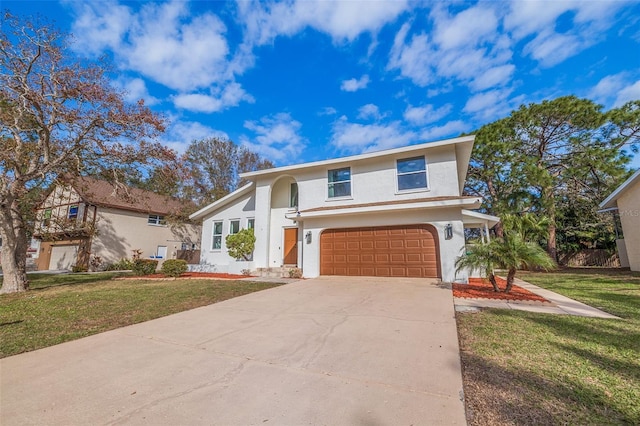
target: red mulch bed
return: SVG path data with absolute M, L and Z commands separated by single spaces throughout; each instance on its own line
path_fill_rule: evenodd
M 488 280 L 479 278 L 469 278 L 469 284 L 458 284 L 454 283 L 452 287 L 454 297 L 465 298 L 481 298 L 520 301 L 527 301 L 548 302 L 548 300 L 521 287 L 514 284 L 509 293 L 499 292 L 495 292 L 491 284 Z M 497 277 L 498 286 L 502 291 L 506 286 L 506 282 L 503 278 Z
M 230 274 L 226 273 L 216 273 L 194 272 L 188 272 L 181 274 L 180 278 L 189 278 L 193 279 L 197 278 L 210 279 L 234 279 L 249 278 L 245 275 Z M 153 274 L 135 277 L 127 277 L 130 278 L 140 279 L 153 278 L 166 278 L 162 273 Z

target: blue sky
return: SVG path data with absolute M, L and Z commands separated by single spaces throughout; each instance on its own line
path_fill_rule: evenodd
M 151 108 L 169 118 L 169 126 L 160 141 L 182 153 L 191 140 L 220 135 L 245 145 L 280 165 L 318 160 L 458 136 L 504 116 L 522 104 L 569 95 L 589 98 L 609 109 L 640 97 L 640 1 L 527 1 L 507 2 L 429 1 L 242 2 L 176 1 L 163 2 L 85 1 L 2 1 L 2 8 L 22 16 L 40 14 L 54 21 L 58 28 L 75 34 L 75 51 L 91 59 L 107 53 L 115 63 L 114 84 L 126 90 L 131 101 L 143 98 Z M 640 167 L 640 155 L 636 156 L 631 167 Z

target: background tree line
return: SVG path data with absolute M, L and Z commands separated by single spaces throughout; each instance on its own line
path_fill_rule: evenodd
M 551 258 L 557 261 L 559 251 L 565 253 L 584 248 L 615 248 L 614 223 L 610 214 L 597 213 L 598 205 L 604 198 L 632 173 L 628 168 L 631 153 L 637 152 L 640 139 L 640 101 L 631 101 L 620 107 L 603 112 L 603 107 L 590 100 L 568 96 L 533 104 L 523 105 L 508 116 L 482 127 L 476 133 L 476 139 L 465 189 L 468 194 L 483 196 L 485 212 L 501 217 L 528 214 L 528 222 L 536 221 L 545 228 L 543 233 L 538 232 L 533 239 L 545 247 Z M 495 230 L 500 238 L 503 233 L 503 225 L 499 224 Z

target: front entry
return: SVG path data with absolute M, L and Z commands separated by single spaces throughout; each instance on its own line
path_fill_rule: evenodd
M 283 265 L 297 265 L 298 255 L 297 245 L 298 239 L 298 228 L 284 228 L 284 254 Z

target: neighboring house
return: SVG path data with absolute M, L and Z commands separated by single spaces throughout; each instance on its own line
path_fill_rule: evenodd
M 456 276 L 454 262 L 463 253 L 465 244 L 464 227 L 479 228 L 485 232 L 498 222 L 499 218 L 468 211 L 480 207 L 482 198 L 462 195 L 474 138 L 470 136 L 423 144 L 335 159 L 245 173 L 240 175 L 250 183 L 193 214 L 190 219 L 203 221 L 202 233 L 201 268 L 225 272 L 238 272 L 242 269 L 297 267 L 302 269 L 304 277 L 335 275 L 436 277 L 445 281 L 466 280 L 466 273 Z M 229 256 L 225 244 L 225 237 L 243 228 L 254 228 L 256 244 L 252 262 L 239 262 Z
M 622 237 L 617 240 L 617 246 L 622 267 L 629 267 L 633 271 L 640 271 L 640 170 L 638 170 L 614 191 L 600 204 L 600 208 L 606 211 L 617 211 L 619 216 L 622 229 Z
M 134 250 L 141 250 L 141 257 L 163 259 L 174 258 L 185 250 L 192 250 L 197 248 L 201 231 L 199 225 L 169 220 L 183 208 L 182 203 L 169 197 L 134 188 L 122 188 L 116 193 L 114 186 L 108 182 L 86 177 L 71 179 L 65 184 L 55 186 L 38 210 L 34 236 L 41 241 L 37 265 L 39 270 L 70 269 L 74 266 L 88 268 L 91 257 L 99 257 L 105 265 L 126 258 L 131 258 Z

